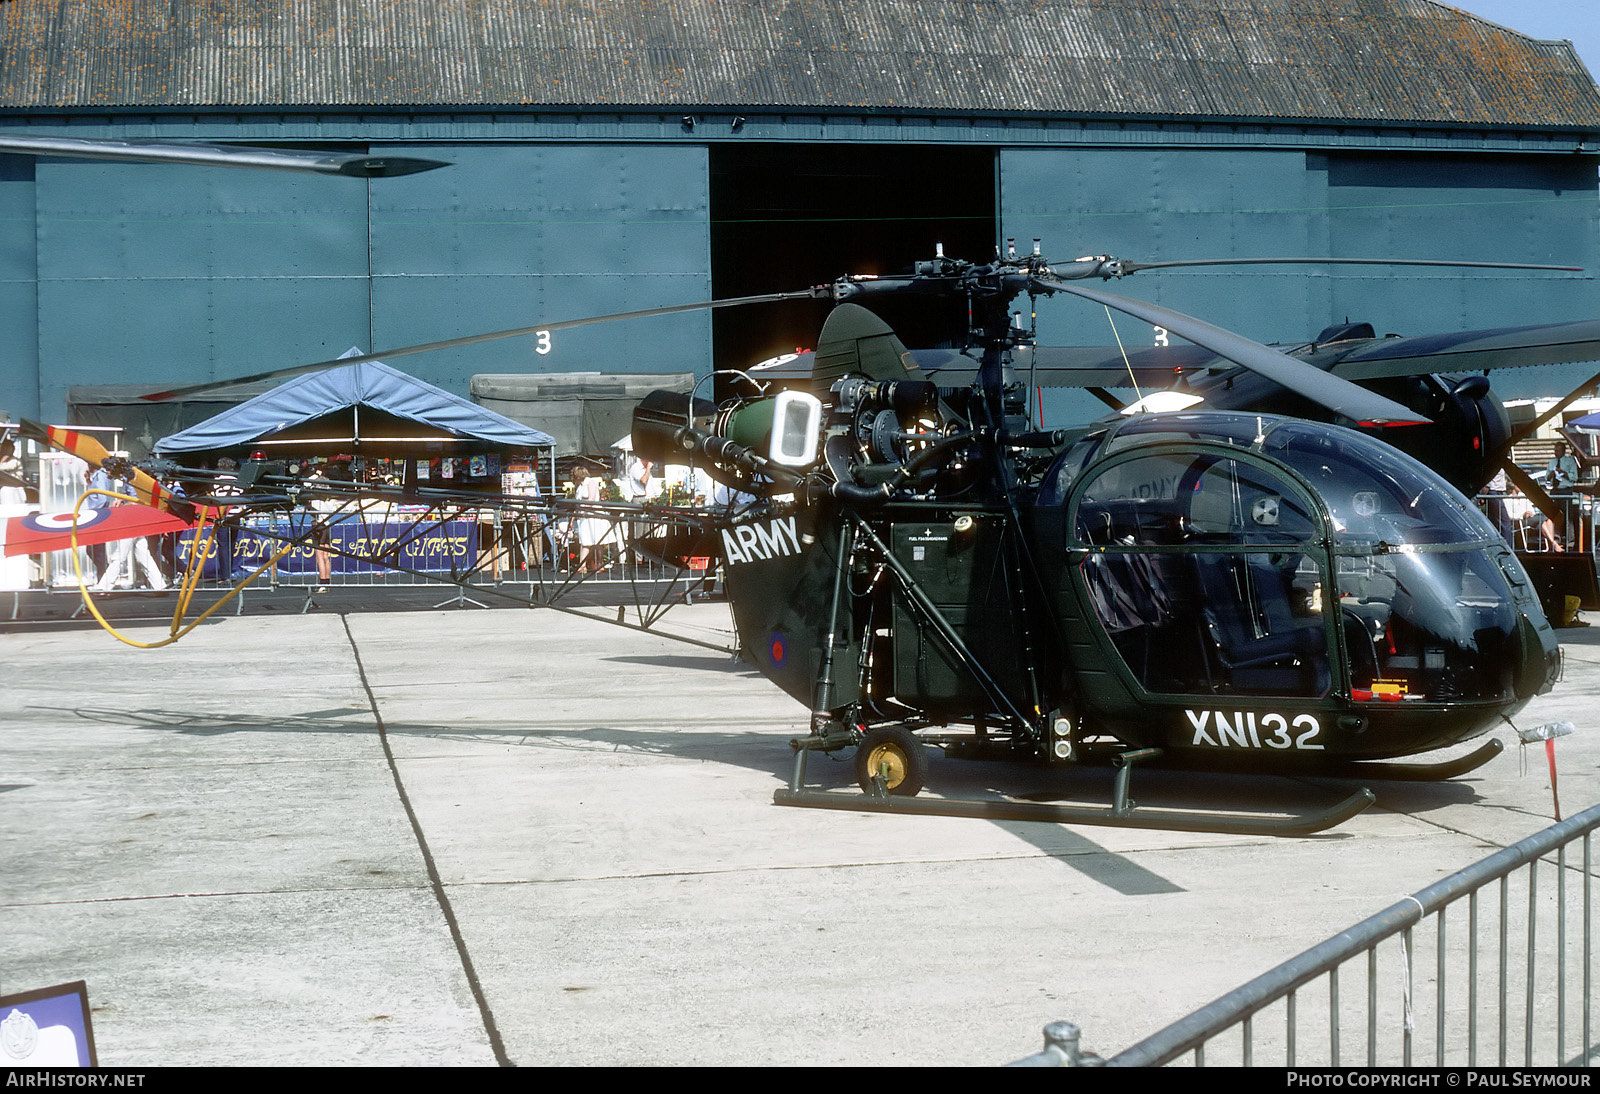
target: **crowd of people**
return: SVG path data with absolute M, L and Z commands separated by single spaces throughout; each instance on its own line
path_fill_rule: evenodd
M 638 551 L 637 542 L 661 530 L 651 522 L 627 519 L 622 514 L 608 515 L 597 508 L 603 503 L 709 505 L 732 507 L 750 499 L 714 481 L 703 469 L 673 466 L 665 469 L 629 454 L 621 462 L 621 469 L 609 475 L 577 463 L 563 492 L 569 499 L 598 507 L 594 510 L 572 516 L 528 521 L 510 521 L 509 525 L 520 529 L 517 534 L 498 538 L 505 557 L 494 561 L 519 569 L 551 564 L 558 572 L 594 574 L 614 567 L 632 555 L 642 561 L 647 558 Z
M 1588 508 L 1584 495 L 1590 493 L 1582 465 L 1565 441 L 1557 440 L 1553 447 L 1553 455 L 1544 468 L 1542 488 L 1559 509 L 1559 513 L 1549 513 L 1514 489 L 1505 470 L 1501 470 L 1483 490 L 1488 515 L 1506 541 L 1519 550 L 1562 553 L 1583 543 L 1580 530 Z

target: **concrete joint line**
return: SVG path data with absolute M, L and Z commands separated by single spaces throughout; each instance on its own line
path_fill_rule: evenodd
M 496 1060 L 500 1066 L 511 1066 L 493 1016 L 418 818 L 403 784 L 380 710 L 365 669 L 358 646 L 349 626 L 347 614 L 341 613 L 340 618 L 348 639 L 361 683 L 374 717 L 380 742 L 401 804 L 409 821 L 426 868 L 431 888 L 446 922 Z

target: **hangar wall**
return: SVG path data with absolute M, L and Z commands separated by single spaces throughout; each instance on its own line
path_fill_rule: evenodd
M 1022 241 L 1043 235 L 1047 255 L 1110 254 L 1135 259 L 1312 256 L 1550 263 L 1586 267 L 1587 276 L 1504 270 L 1398 267 L 1280 266 L 1184 269 L 1141 273 L 1112 288 L 1206 318 L 1263 342 L 1298 342 L 1345 318 L 1370 321 L 1379 332 L 1420 333 L 1593 317 L 1600 308 L 1594 276 L 1600 264 L 1595 156 L 1497 156 L 1461 152 L 1411 153 L 1263 150 L 1204 155 L 1176 149 L 1003 150 L 1000 176 L 1002 233 Z M 1103 312 L 1056 300 L 1077 315 L 1080 327 L 1069 335 L 1050 330 L 1050 340 L 1067 344 L 1106 344 L 1109 334 Z
M 353 345 L 379 349 L 527 325 L 541 318 L 573 318 L 710 297 L 705 146 L 439 144 L 424 152 L 455 164 L 431 175 L 369 181 L 213 168 L 0 158 L 11 173 L 0 178 L 0 315 L 11 333 L 0 389 L 0 410 L 60 418 L 69 386 L 89 384 L 198 382 L 335 357 Z M 532 371 L 703 371 L 711 333 L 707 315 L 687 314 L 521 338 L 400 360 L 398 366 L 463 395 L 472 373 Z
M 9 333 L 0 378 L 0 412 L 60 418 L 73 384 L 193 382 L 325 359 L 356 345 L 375 349 L 557 319 L 711 298 L 711 158 L 723 142 L 791 141 L 846 154 L 856 144 L 963 148 L 962 171 L 992 161 L 996 239 L 1041 237 L 1051 257 L 1113 252 L 1132 259 L 1301 254 L 1399 256 L 1570 262 L 1592 271 L 1578 278 L 1519 273 L 1317 268 L 1149 272 L 1114 288 L 1186 310 L 1262 340 L 1300 340 L 1347 316 L 1402 333 L 1589 318 L 1597 311 L 1596 154 L 1557 132 L 1108 123 L 999 118 L 794 118 L 708 119 L 688 128 L 677 118 L 383 117 L 341 121 L 310 116 L 125 118 L 102 116 L 68 125 L 35 118 L 25 128 L 84 136 L 173 136 L 397 149 L 455 163 L 424 175 L 366 181 L 235 170 L 0 158 L 0 317 Z M 399 367 L 463 394 L 470 374 L 527 371 L 700 371 L 711 361 L 711 320 L 705 313 L 556 332 L 545 347 L 527 338 L 397 360 Z M 1107 344 L 1105 314 L 1055 299 L 1041 305 L 1041 340 L 1062 344 Z M 823 195 L 823 216 L 859 216 L 859 189 Z M 887 190 L 949 186 L 934 170 L 885 177 Z M 771 183 L 776 206 L 790 183 L 776 171 Z
M 0 156 L 0 333 L 0 418 L 40 414 L 40 375 L 38 349 L 38 307 L 35 205 L 35 164 L 27 157 Z
M 1000 152 L 1001 233 L 1023 244 L 1042 234 L 1047 255 L 1114 254 L 1131 259 L 1293 256 L 1434 259 L 1576 265 L 1584 274 L 1504 270 L 1358 266 L 1265 266 L 1144 272 L 1110 288 L 1207 319 L 1263 342 L 1298 343 L 1345 319 L 1370 322 L 1379 333 L 1422 334 L 1591 318 L 1600 313 L 1600 217 L 1596 199 L 1597 157 L 1592 154 L 1512 154 L 1475 151 L 1469 141 L 1426 151 L 1377 147 L 1231 150 L 1204 153 L 1182 148 L 1008 149 Z M 1105 311 L 1059 297 L 1040 305 L 1040 342 L 1072 345 L 1150 344 L 1161 335 L 1122 315 L 1113 333 Z M 1592 363 L 1495 373 L 1494 388 L 1504 398 L 1565 393 L 1594 373 Z M 1045 407 L 1055 425 L 1102 411 L 1082 392 L 1049 392 Z

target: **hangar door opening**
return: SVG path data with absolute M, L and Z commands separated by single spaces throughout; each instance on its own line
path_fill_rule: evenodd
M 996 156 L 993 149 L 950 146 L 720 144 L 710 146 L 711 267 L 713 292 L 717 298 L 793 290 L 830 281 L 846 273 L 889 273 L 909 270 L 915 261 L 933 257 L 938 242 L 948 256 L 981 262 L 992 257 L 996 240 Z M 743 368 L 781 353 L 813 348 L 830 306 L 824 301 L 799 301 L 717 310 L 712 316 L 716 368 Z M 933 308 L 927 302 L 896 300 L 871 305 L 911 347 L 936 345 L 959 334 L 962 318 L 957 309 Z

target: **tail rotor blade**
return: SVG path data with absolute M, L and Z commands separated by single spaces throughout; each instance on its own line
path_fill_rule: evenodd
M 112 455 L 94 436 L 64 427 L 44 425 L 23 419 L 19 431 L 21 435 L 83 459 L 94 470 L 112 459 Z M 195 506 L 174 495 L 149 474 L 130 466 L 127 470 L 128 481 L 136 496 L 142 503 L 171 513 L 186 521 L 194 519 Z

